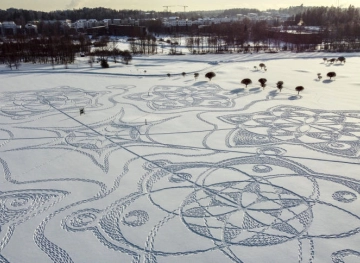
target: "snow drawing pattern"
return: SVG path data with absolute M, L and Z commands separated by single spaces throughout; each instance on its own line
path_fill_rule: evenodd
M 360 213 L 344 209 L 343 204 L 357 201 L 357 197 L 360 193 L 360 182 L 325 174 L 317 174 L 299 164 L 273 155 L 279 152 L 277 148 L 262 148 L 256 155 L 224 160 L 217 163 L 199 162 L 174 163 L 164 160 L 154 161 L 144 166 L 148 173 L 137 183 L 143 187 L 128 197 L 117 201 L 106 210 L 85 209 L 73 213 L 64 219 L 64 228 L 70 231 L 93 231 L 96 237 L 107 246 L 133 256 L 133 262 L 164 262 L 161 258 L 169 258 L 164 261 L 172 261 L 172 257 L 195 255 L 217 250 L 223 253 L 225 257 L 235 262 L 243 262 L 242 256 L 249 247 L 256 247 L 259 253 L 268 253 L 264 247 L 292 243 L 295 249 L 289 253 L 306 258 L 305 263 L 314 259 L 314 240 L 343 238 L 360 234 Z M 186 236 L 190 241 L 199 238 L 210 240 L 184 249 L 182 244 L 175 249 L 168 250 L 158 246 L 158 240 L 165 239 L 169 232 L 174 236 Z M 339 214 L 349 222 L 354 222 L 353 227 L 347 224 L 341 225 L 332 232 L 323 232 L 317 228 L 327 216 L 322 211 Z M 322 185 L 332 184 L 337 188 L 345 190 L 333 193 L 333 200 L 329 202 L 323 196 Z M 161 197 L 169 195 L 175 196 L 179 199 L 179 203 L 169 203 Z M 306 193 L 292 182 L 296 181 L 306 184 Z M 302 249 L 298 251 L 297 244 L 305 244 Z M 138 239 L 133 239 L 134 234 Z
M 9 117 L 15 120 L 19 120 L 40 115 L 53 110 L 49 104 L 62 109 L 77 109 L 84 106 L 91 107 L 99 107 L 98 98 L 107 92 L 87 92 L 81 89 L 68 87 L 60 87 L 56 88 L 48 89 L 40 91 L 10 92 L 0 95 L 0 103 L 1 107 L 0 111 L 0 115 Z
M 277 106 L 263 112 L 243 113 L 233 109 L 237 99 L 252 93 L 238 95 L 225 91 L 215 84 L 203 84 L 198 86 L 184 87 L 155 86 L 147 93 L 128 93 L 132 86 L 110 86 L 106 92 L 87 92 L 81 89 L 62 87 L 36 92 L 11 92 L 0 96 L 0 122 L 11 124 L 0 130 L 0 162 L 4 172 L 0 187 L 0 262 L 16 262 L 16 256 L 8 247 L 19 226 L 31 221 L 31 241 L 41 255 L 45 254 L 49 262 L 70 263 L 79 258 L 76 244 L 84 249 L 98 245 L 99 253 L 90 249 L 87 253 L 101 256 L 110 250 L 122 262 L 142 263 L 169 262 L 203 262 L 213 258 L 226 262 L 260 262 L 267 257 L 273 262 L 282 262 L 284 250 L 291 262 L 344 262 L 349 258 L 360 260 L 357 241 L 360 237 L 360 181 L 349 176 L 321 173 L 288 156 L 288 144 L 301 145 L 324 156 L 332 155 L 347 158 L 351 167 L 355 167 L 360 147 L 360 112 L 317 110 L 291 106 Z M 201 125 L 214 125 L 194 140 L 207 143 L 220 131 L 219 124 L 230 124 L 233 128 L 224 131 L 219 148 L 186 146 L 175 140 L 170 144 L 162 142 L 158 132 L 177 121 L 186 123 L 190 111 Z M 71 115 L 81 105 L 97 111 L 111 110 L 112 115 L 104 114 L 105 118 L 96 121 Z M 147 102 L 147 107 L 160 114 L 144 123 L 148 113 L 128 101 Z M 29 169 L 19 171 L 13 161 L 14 156 L 30 158 Z M 53 126 L 40 126 L 35 117 L 54 118 Z M 82 169 L 68 165 L 79 157 L 88 161 Z M 30 155 L 35 152 L 45 155 L 41 161 Z M 84 196 L 76 191 L 78 187 L 86 190 Z M 205 116 L 210 113 L 215 116 L 210 122 Z M 246 104 L 241 111 L 252 107 L 254 103 Z M 333 228 L 324 227 L 328 221 L 332 221 Z M 100 262 L 114 262 L 110 256 Z M 70 121 L 71 125 L 63 125 L 62 119 Z M 99 102 L 100 98 L 108 102 L 109 106 Z M 30 137 L 39 133 L 43 137 Z M 19 144 L 16 139 L 27 141 Z M 55 169 L 57 162 L 62 169 Z
M 219 86 L 215 84 L 204 84 L 199 86 L 183 87 L 156 86 L 150 89 L 148 93 L 138 93 L 125 96 L 127 99 L 139 101 L 146 101 L 147 105 L 150 109 L 159 111 L 181 109 L 192 107 L 222 108 L 230 108 L 235 105 L 234 100 Z
M 235 129 L 228 134 L 227 139 L 227 143 L 228 147 L 242 147 L 246 145 L 252 146 L 284 144 L 299 144 L 312 149 L 330 154 L 338 155 L 346 157 L 358 158 L 360 151 L 360 112 L 333 112 L 321 110 L 315 110 L 298 107 L 286 106 L 277 106 L 264 112 L 259 112 L 251 114 L 240 114 L 219 116 L 219 120 L 235 125 Z

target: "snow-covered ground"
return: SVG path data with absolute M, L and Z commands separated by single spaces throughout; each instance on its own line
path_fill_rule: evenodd
M 0 71 L 0 171 L 0 262 L 148 262 L 168 263 L 187 262 L 238 262 L 253 263 L 266 262 L 281 263 L 304 262 L 360 262 L 360 80 L 359 75 L 360 59 L 357 53 L 346 54 L 346 64 L 328 64 L 323 62 L 322 57 L 336 57 L 341 54 L 283 52 L 276 54 L 199 55 L 135 57 L 130 65 L 110 63 L 110 69 L 101 69 L 96 62 L 92 69 L 82 57 L 67 69 L 62 66 L 38 65 L 22 65 L 20 69 L 11 71 L 2 65 Z M 209 82 L 203 75 L 213 70 L 217 76 Z M 254 81 L 247 88 L 239 82 L 248 77 Z M 284 88 L 280 93 L 276 87 L 276 81 L 284 81 Z M 266 77 L 267 85 L 263 90 L 257 81 Z M 331 80 L 325 75 L 332 70 L 338 76 Z M 305 89 L 298 95 L 294 87 L 302 85 Z M 264 62 L 268 70 L 254 69 Z M 79 111 L 83 106 L 86 113 L 80 116 Z M 321 73 L 323 78 L 319 81 L 316 73 Z M 194 72 L 201 74 L 194 80 Z

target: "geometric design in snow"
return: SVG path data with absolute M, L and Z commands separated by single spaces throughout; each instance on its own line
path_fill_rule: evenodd
M 195 107 L 218 108 L 232 108 L 235 104 L 234 99 L 230 97 L 228 93 L 219 86 L 215 84 L 208 84 L 210 83 L 199 86 L 190 86 L 186 87 L 172 86 L 155 86 L 147 93 L 137 93 L 125 96 L 127 99 L 139 101 L 145 101 L 150 109 L 159 111 L 183 109 Z
M 359 158 L 360 152 L 360 112 L 315 110 L 300 107 L 288 106 L 277 106 L 262 112 L 258 112 L 250 114 L 236 114 L 220 116 L 219 119 L 237 127 L 229 133 L 226 140 L 228 147 L 259 146 L 265 145 L 294 144 L 302 145 L 311 149 L 329 154 L 353 158 Z
M 261 253 L 263 247 L 280 245 L 293 241 L 312 244 L 307 252 L 310 256 L 314 251 L 313 238 L 325 239 L 346 238 L 360 233 L 360 216 L 348 211 L 338 202 L 339 196 L 345 197 L 345 192 L 337 192 L 333 202 L 321 196 L 328 196 L 327 189 L 346 188 L 346 193 L 360 193 L 360 182 L 349 178 L 316 173 L 293 161 L 277 156 L 286 150 L 272 147 L 267 147 L 259 150 L 257 154 L 243 157 L 229 159 L 217 162 L 181 162 L 175 163 L 165 160 L 153 161 L 145 166 L 145 171 L 137 185 L 142 186 L 124 198 L 120 199 L 103 210 L 91 209 L 80 210 L 66 217 L 63 226 L 69 231 L 92 231 L 101 243 L 112 249 L 126 253 L 133 257 L 134 262 L 157 262 L 158 258 L 171 263 L 171 257 L 189 256 L 214 250 L 218 250 L 231 257 L 234 262 L 243 262 L 242 257 L 247 247 L 251 247 Z M 341 214 L 342 221 L 347 221 L 352 223 L 340 225 L 335 229 L 318 230 L 316 226 L 320 224 L 329 214 Z M 178 236 L 190 241 L 185 244 L 172 243 L 171 249 L 160 241 Z M 169 202 L 165 196 L 173 196 L 177 201 Z M 287 253 L 300 253 L 297 249 Z M 322 189 L 323 184 L 329 186 Z
M 38 91 L 6 92 L 0 95 L 0 115 L 11 118 L 15 120 L 19 120 L 40 115 L 53 110 L 52 106 L 58 109 L 77 109 L 80 107 L 94 108 L 99 107 L 98 98 L 108 92 L 88 92 L 82 89 L 69 87 L 64 86 L 64 87 L 51 88 Z

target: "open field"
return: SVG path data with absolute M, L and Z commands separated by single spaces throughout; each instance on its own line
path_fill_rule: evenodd
M 324 63 L 322 57 L 337 57 L 341 54 L 283 52 L 276 54 L 199 55 L 135 57 L 130 65 L 110 63 L 110 69 L 101 69 L 97 63 L 91 68 L 82 57 L 65 70 L 64 66 L 38 65 L 22 65 L 18 71 L 0 66 L 0 215 L 0 262 L 125 262 L 138 263 L 217 262 L 271 263 L 314 262 L 360 262 L 360 80 L 359 76 L 360 58 L 358 53 L 345 54 L 347 63 Z M 210 81 L 203 76 L 211 70 L 217 75 Z M 246 87 L 239 82 L 248 77 L 254 82 Z M 267 78 L 266 88 L 260 87 L 259 78 Z M 275 87 L 278 80 L 285 83 L 281 92 Z M 333 70 L 337 77 L 330 80 L 326 75 Z M 305 88 L 300 94 L 294 89 L 297 85 Z M 258 67 L 261 62 L 266 64 L 266 71 Z M 196 71 L 200 74 L 198 79 L 193 78 Z M 320 80 L 316 77 L 319 72 L 324 77 Z M 78 114 L 83 106 L 86 114 Z

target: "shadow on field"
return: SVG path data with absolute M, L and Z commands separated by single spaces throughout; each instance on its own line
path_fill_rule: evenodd
M 253 88 L 249 89 L 249 91 L 254 92 L 255 91 L 259 91 L 260 90 L 259 86 L 258 88 Z
M 327 79 L 322 81 L 324 82 L 322 83 L 328 84 L 333 82 L 333 80 Z
M 291 96 L 287 99 L 290 100 L 297 100 L 301 98 L 302 97 L 298 95 L 295 95 Z
M 236 88 L 238 89 L 231 90 L 230 93 L 233 94 L 237 94 L 245 91 L 245 89 L 243 88 Z
M 273 96 L 275 96 L 280 93 L 276 90 L 273 90 L 269 92 L 268 95 Z
M 195 86 L 200 86 L 205 84 L 209 82 L 207 81 L 200 81 L 193 84 Z

